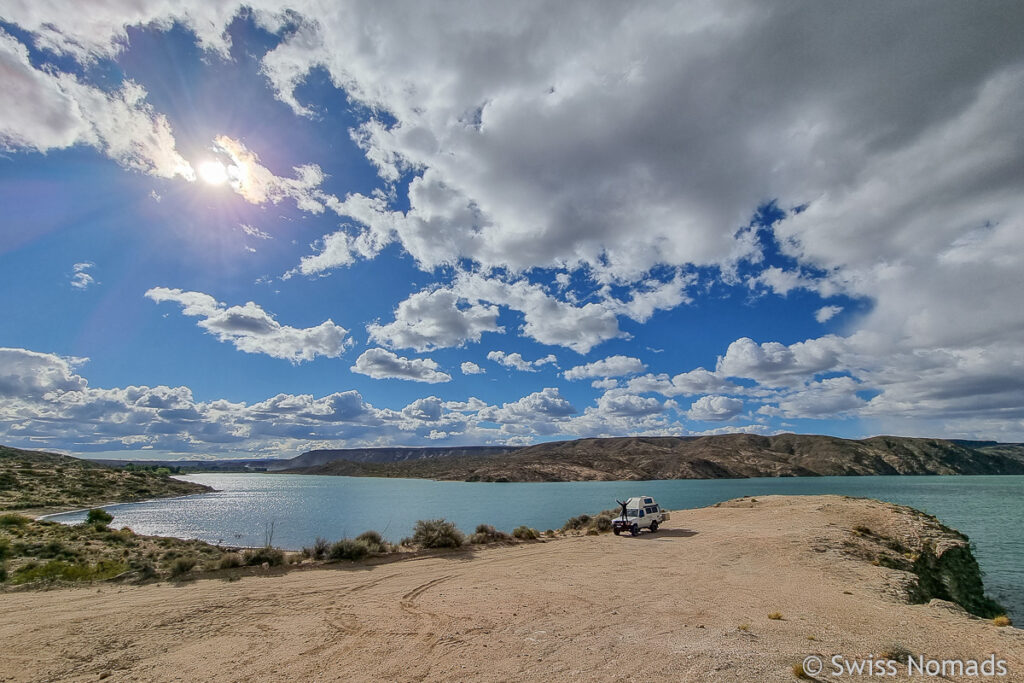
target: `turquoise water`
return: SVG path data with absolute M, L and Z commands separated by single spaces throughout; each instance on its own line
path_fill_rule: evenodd
M 541 530 L 560 527 L 567 518 L 585 512 L 592 513 L 615 507 L 615 500 L 637 495 L 652 495 L 667 509 L 700 507 L 745 495 L 792 494 L 837 494 L 875 498 L 916 507 L 971 536 L 989 593 L 1024 620 L 1024 476 L 915 477 L 903 476 L 681 480 L 638 482 L 484 483 L 270 474 L 202 474 L 181 477 L 217 488 L 216 493 L 109 506 L 117 526 L 127 526 L 140 533 L 194 538 L 231 545 L 261 546 L 272 523 L 274 545 L 295 550 L 321 536 L 331 540 L 375 529 L 394 542 L 409 534 L 417 519 L 445 517 L 469 532 L 479 523 L 488 523 L 507 531 L 523 523 Z M 84 519 L 84 513 L 68 513 L 51 519 L 74 524 Z

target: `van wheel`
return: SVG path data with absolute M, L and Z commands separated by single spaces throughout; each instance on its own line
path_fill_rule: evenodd
M 634 523 L 631 528 L 631 535 L 633 536 L 637 536 L 640 534 L 640 530 L 637 524 Z
M 618 536 L 619 534 L 620 536 L 620 530 L 618 527 L 614 527 L 613 530 L 614 535 Z
M 652 521 L 650 527 L 650 531 L 653 533 L 657 531 L 660 524 L 656 521 Z

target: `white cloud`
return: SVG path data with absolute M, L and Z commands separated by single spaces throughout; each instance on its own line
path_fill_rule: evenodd
M 184 315 L 202 318 L 197 324 L 223 342 L 230 342 L 237 348 L 248 353 L 261 353 L 295 363 L 312 360 L 317 356 L 339 357 L 351 342 L 347 337 L 347 330 L 335 324 L 329 319 L 314 327 L 298 328 L 282 325 L 253 301 L 240 306 L 226 306 L 207 294 L 159 287 L 146 291 L 145 296 L 158 303 L 170 301 L 180 304 Z
M 598 411 L 603 415 L 615 417 L 635 417 L 659 414 L 665 409 L 657 399 L 641 397 L 624 390 L 613 389 L 608 391 L 598 398 L 597 403 Z
M 713 373 L 701 367 L 694 370 L 678 374 L 671 378 L 666 374 L 649 374 L 631 379 L 626 385 L 630 391 L 638 393 L 657 393 L 667 396 L 694 395 L 713 393 L 745 393 L 744 389 Z
M 825 417 L 834 418 L 859 409 L 866 405 L 865 401 L 855 394 L 864 388 L 856 381 L 849 377 L 836 377 L 813 382 L 795 391 L 786 393 L 775 402 L 767 404 L 757 411 L 762 414 L 790 418 L 818 418 Z
M 328 197 L 320 188 L 325 178 L 319 166 L 311 163 L 293 168 L 295 178 L 287 178 L 278 176 L 261 164 L 258 156 L 241 142 L 220 134 L 215 140 L 215 150 L 227 157 L 226 169 L 229 186 L 248 202 L 258 205 L 269 203 L 276 204 L 287 198 L 294 200 L 299 209 L 313 213 L 322 213 Z
M 829 305 L 819 308 L 815 313 L 815 320 L 822 324 L 830 320 L 844 310 L 842 306 Z
M 725 355 L 719 357 L 715 374 L 721 377 L 739 377 L 752 379 L 769 386 L 782 386 L 810 378 L 819 373 L 842 369 L 841 356 L 847 346 L 843 338 L 830 335 L 786 346 L 777 342 L 767 342 L 760 345 L 748 338 L 742 338 L 730 343 Z
M 540 367 L 547 364 L 557 365 L 557 359 L 553 354 L 531 361 L 525 360 L 519 352 L 510 353 L 496 350 L 488 353 L 487 358 L 506 367 L 525 372 L 537 372 Z
M 355 364 L 350 368 L 352 372 L 367 375 L 376 379 L 399 379 L 431 383 L 447 382 L 451 380 L 451 376 L 441 371 L 437 363 L 431 359 L 409 359 L 380 348 L 372 348 L 362 353 L 357 359 Z
M 482 367 L 472 361 L 461 362 L 461 371 L 463 375 L 483 374 L 486 372 Z
M 590 363 L 574 367 L 564 372 L 564 377 L 569 380 L 574 380 L 595 377 L 617 377 L 641 372 L 646 369 L 646 365 L 638 358 L 619 355 L 615 355 Z
M 254 226 L 244 223 L 239 226 L 243 233 L 248 236 L 263 240 L 273 239 L 272 235 Z
M 733 418 L 742 412 L 744 405 L 742 400 L 723 396 L 709 395 L 700 398 L 692 404 L 687 414 L 691 419 L 703 421 L 725 421 Z
M 395 321 L 384 325 L 373 323 L 367 326 L 370 338 L 377 343 L 394 348 L 411 348 L 420 352 L 447 347 L 460 346 L 468 341 L 479 342 L 482 332 L 504 332 L 503 328 L 497 325 L 498 307 L 463 301 L 449 289 L 435 289 L 418 292 L 400 303 L 395 312 Z
M 6 105 L 0 113 L 0 146 L 10 149 L 27 149 L 41 152 L 85 144 L 96 148 L 126 168 L 165 178 L 180 176 L 191 181 L 195 176 L 190 164 L 176 151 L 174 138 L 166 117 L 156 112 L 146 101 L 146 91 L 132 80 L 125 81 L 117 91 L 107 92 L 85 84 L 71 74 L 37 69 L 30 62 L 27 49 L 10 35 L 0 30 L 0 85 L 5 93 Z
M 561 421 L 577 412 L 576 408 L 567 400 L 561 396 L 557 388 L 548 387 L 528 395 L 514 402 L 505 403 L 499 408 L 491 406 L 479 411 L 478 416 L 482 420 L 504 424 L 532 425 L 537 432 L 542 434 L 553 433 L 554 423 Z
M 607 390 L 617 388 L 619 384 L 618 380 L 613 378 L 608 378 L 604 379 L 591 381 L 591 386 L 596 389 Z
M 88 271 L 96 266 L 91 262 L 80 262 L 74 264 L 72 272 L 70 276 L 70 284 L 73 288 L 84 290 L 97 283 L 94 276 Z

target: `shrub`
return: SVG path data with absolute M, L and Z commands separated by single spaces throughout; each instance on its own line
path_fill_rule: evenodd
M 556 532 L 551 529 L 549 529 L 544 532 L 545 537 L 553 538 L 556 536 Z
M 106 525 L 113 521 L 113 515 L 103 509 L 98 508 L 89 510 L 86 519 L 86 523 L 92 525 Z
M 371 553 L 384 553 L 389 551 L 389 545 L 377 531 L 373 530 L 368 530 L 357 536 L 355 540 L 365 543 Z
M 4 562 L 7 558 L 11 556 L 11 550 L 10 543 L 6 537 L 0 537 L 0 563 Z
M 38 551 L 37 556 L 44 559 L 60 559 L 71 560 L 76 558 L 77 554 L 70 548 L 69 548 L 59 541 L 55 540 L 51 540 L 44 544 Z
M 462 546 L 464 542 L 464 535 L 451 523 L 442 518 L 433 520 L 418 520 L 414 528 L 413 541 L 424 548 L 457 548 Z
M 563 530 L 581 530 L 589 525 L 592 519 L 590 515 L 586 514 L 583 514 L 578 516 L 570 518 L 563 526 Z
M 173 561 L 170 570 L 170 575 L 173 577 L 179 577 L 191 571 L 196 566 L 196 560 L 192 557 L 180 557 Z
M 805 671 L 802 663 L 797 663 L 792 665 L 792 671 L 794 676 L 799 679 L 808 679 L 809 677 Z
M 245 550 L 243 557 L 246 565 L 252 566 L 261 565 L 265 563 L 271 566 L 278 566 L 284 564 L 284 554 L 282 550 L 270 546 L 266 546 L 262 548 Z
M 330 548 L 330 543 L 324 537 L 317 537 L 312 546 L 308 548 L 304 548 L 303 552 L 309 557 L 315 560 L 324 560 Z
M 244 562 L 242 556 L 237 553 L 226 553 L 220 558 L 219 565 L 219 569 L 228 569 L 243 566 Z
M 612 518 L 604 513 L 594 519 L 594 527 L 599 532 L 607 532 L 612 530 Z
M 538 531 L 525 525 L 521 525 L 513 530 L 512 535 L 519 540 L 535 540 L 540 537 Z
M 783 615 L 779 612 L 773 612 L 768 615 L 768 619 L 773 620 L 781 620 L 783 619 Z
M 600 533 L 596 528 L 592 527 L 587 529 L 586 534 L 588 536 L 596 536 L 600 535 Z
M 510 535 L 502 531 L 498 530 L 493 526 L 488 524 L 481 524 L 476 527 L 475 531 L 468 539 L 471 544 L 483 544 L 495 542 L 509 542 L 513 539 Z
M 366 542 L 360 540 L 346 539 L 341 539 L 332 546 L 329 553 L 329 558 L 333 560 L 345 560 L 358 561 L 363 559 L 370 553 L 370 549 Z
M 1011 620 L 1005 615 L 1001 615 L 993 618 L 993 623 L 998 627 L 1006 627 L 1011 625 Z
M 31 562 L 17 569 L 14 573 L 11 583 L 20 584 L 41 581 L 49 582 L 56 581 L 82 581 L 101 580 L 111 578 L 128 570 L 127 565 L 118 562 L 102 561 L 93 566 L 86 564 L 74 564 L 58 560 L 52 560 L 44 565 L 40 565 L 35 562 Z
M 30 521 L 27 517 L 14 513 L 6 513 L 4 514 L 0 514 L 0 527 L 21 527 L 26 525 Z
M 913 654 L 906 648 L 901 645 L 894 644 L 881 654 L 881 658 L 898 662 L 905 665 Z

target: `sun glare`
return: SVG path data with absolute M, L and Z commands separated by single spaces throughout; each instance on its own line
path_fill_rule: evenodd
M 206 183 L 212 185 L 220 185 L 228 180 L 228 171 L 224 164 L 216 160 L 208 160 L 199 164 L 197 168 L 199 177 Z

